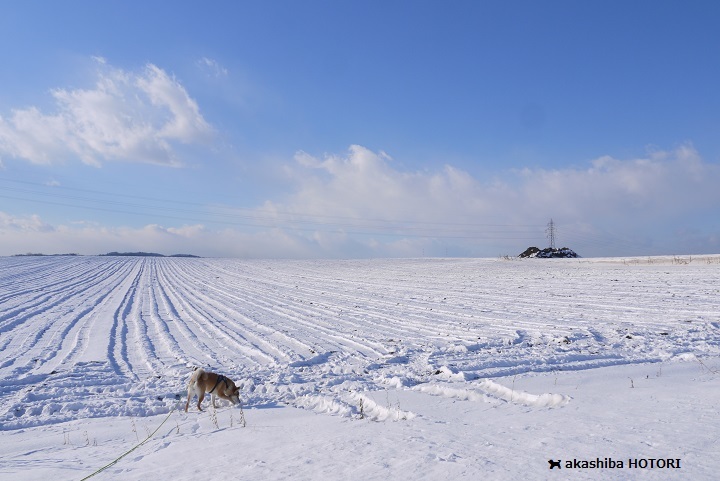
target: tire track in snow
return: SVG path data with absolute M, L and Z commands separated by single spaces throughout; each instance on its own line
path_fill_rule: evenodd
M 178 332 L 174 337 L 178 342 L 179 349 L 187 359 L 187 363 L 197 366 L 204 366 L 208 364 L 212 366 L 218 366 L 218 360 L 213 356 L 213 352 L 203 340 L 189 327 L 195 323 L 185 311 L 186 304 L 177 293 L 177 280 L 168 276 L 167 271 L 172 267 L 167 263 L 158 273 L 158 293 L 168 315 L 168 320 L 166 324 L 169 330 Z M 200 361 L 205 358 L 208 362 Z
M 4 347 L 4 351 L 8 353 L 16 353 L 0 364 L 0 368 L 18 365 L 15 375 L 20 375 L 29 370 L 36 364 L 41 364 L 53 357 L 69 331 L 98 303 L 102 301 L 103 291 L 101 273 L 95 272 L 87 274 L 88 280 L 84 282 L 69 282 L 64 289 L 57 289 L 64 293 L 52 295 L 53 300 L 49 303 L 31 313 L 26 311 L 23 316 L 23 322 L 16 324 L 16 328 L 6 337 L 9 341 Z M 93 263 L 85 263 L 82 267 L 91 268 Z M 105 273 L 108 277 L 114 273 L 113 269 Z M 30 326 L 24 325 L 29 319 Z M 55 286 L 59 284 L 53 280 Z
M 142 272 L 139 263 L 133 270 L 134 277 L 123 297 L 122 301 L 113 314 L 112 318 L 113 320 L 108 345 L 108 360 L 113 369 L 116 374 L 125 376 L 135 380 L 138 379 L 134 372 L 128 356 L 128 336 L 127 319 L 133 309 L 134 299 Z
M 58 258 L 53 259 L 47 258 L 27 258 L 13 263 L 11 258 L 0 258 L 0 265 L 4 274 L 0 279 L 0 306 L 8 300 L 15 300 L 31 293 L 40 293 L 50 291 L 58 284 L 64 284 L 70 279 L 76 276 L 77 265 L 88 262 L 84 259 L 76 258 L 68 258 L 64 259 Z M 38 289 L 37 285 L 43 285 L 44 289 Z M 24 303 L 29 301 L 23 298 Z
M 168 289 L 165 291 L 173 307 L 173 311 L 178 314 L 176 326 L 188 342 L 183 342 L 183 348 L 191 362 L 197 366 L 210 366 L 214 367 L 227 365 L 229 359 L 225 354 L 228 347 L 217 342 L 224 337 L 214 335 L 213 329 L 209 327 L 203 314 L 192 302 L 193 298 L 188 295 L 180 284 L 178 278 L 171 274 L 168 278 L 169 284 L 173 286 L 172 290 Z
M 163 347 L 163 352 L 158 357 L 159 361 L 164 365 L 173 359 L 178 362 L 174 364 L 186 364 L 187 360 L 183 355 L 183 351 L 169 327 L 169 319 L 165 318 L 160 308 L 161 305 L 167 309 L 167 299 L 163 297 L 163 292 L 160 280 L 160 269 L 158 264 L 153 265 L 153 282 L 151 287 L 148 291 L 148 296 L 146 309 L 148 310 L 147 315 L 152 323 L 152 330 L 155 336 L 159 340 L 158 345 Z
M 0 333 L 2 354 L 15 355 L 21 345 L 26 350 L 22 363 L 0 367 L 0 429 L 93 416 L 144 415 L 161 411 L 183 390 L 187 374 L 182 363 L 209 366 L 235 376 L 240 371 L 245 397 L 256 404 L 283 402 L 321 412 L 358 414 L 359 399 L 366 404 L 390 385 L 400 390 L 438 382 L 443 376 L 495 401 L 504 402 L 508 392 L 483 383 L 487 377 L 653 361 L 687 353 L 717 353 L 720 349 L 720 273 L 717 266 L 683 266 L 621 267 L 579 262 L 536 262 L 404 260 L 368 261 L 246 261 L 219 259 L 68 258 L 0 261 L 11 268 L 0 272 L 0 282 L 19 297 L 1 292 L 0 316 L 11 324 L 24 315 L 29 316 Z M 11 372 L 21 364 L 48 356 L 50 360 L 18 377 Z M 533 408 L 546 401 L 532 395 L 523 401 Z M 150 374 L 161 369 L 167 375 L 159 381 Z
M 191 322 L 186 324 L 191 331 L 197 329 L 202 333 L 202 337 L 208 341 L 213 341 L 206 346 L 215 354 L 224 366 L 235 366 L 244 363 L 235 356 L 239 355 L 255 366 L 262 365 L 268 362 L 274 362 L 274 358 L 244 338 L 242 334 L 228 328 L 229 322 L 227 318 L 219 314 L 208 301 L 208 297 L 203 293 L 208 289 L 203 281 L 204 276 L 192 277 L 185 277 L 182 267 L 188 263 L 178 263 L 170 275 L 170 280 L 176 288 L 178 297 L 181 301 L 185 313 L 189 315 Z
M 303 343 L 312 349 L 298 352 L 301 360 L 307 358 L 308 353 L 350 349 L 367 358 L 378 358 L 388 353 L 382 342 L 373 340 L 376 336 L 376 325 L 360 335 L 356 328 L 363 326 L 338 315 L 344 313 L 343 309 L 326 296 L 318 303 L 317 294 L 322 288 L 316 288 L 311 291 L 298 293 L 298 283 L 276 280 L 277 274 L 269 266 L 265 269 L 256 269 L 249 274 L 246 281 L 239 280 L 235 291 L 244 293 L 244 297 L 232 296 L 257 309 L 258 316 L 268 320 L 266 325 L 287 338 L 299 337 L 310 340 Z M 269 276 L 267 272 L 272 272 L 276 277 Z
M 265 324 L 253 320 L 248 316 L 243 314 L 240 318 L 241 325 L 256 332 L 255 337 L 259 338 L 264 333 L 282 342 L 272 348 L 281 353 L 277 360 L 282 362 L 293 361 L 306 358 L 308 353 L 313 354 L 317 351 L 343 350 L 348 347 L 359 352 L 363 356 L 374 354 L 365 344 L 347 339 L 332 332 L 322 325 L 322 316 L 314 312 L 300 309 L 289 312 L 287 308 L 276 304 L 274 308 L 266 307 L 266 314 L 265 318 L 271 320 Z M 301 345 L 301 352 L 296 350 L 291 353 L 280 347 L 284 344 L 293 344 L 297 347 L 298 342 L 283 342 L 293 338 L 286 333 L 287 327 L 292 324 L 307 328 L 314 333 L 302 333 L 299 329 L 294 330 L 297 334 L 301 334 L 303 338 L 310 338 L 316 341 L 311 344 L 304 341 Z M 230 303 L 259 306 L 260 304 L 252 301 L 253 297 L 249 292 L 245 292 L 245 297 L 227 295 L 221 296 Z M 279 314 L 283 315 L 287 322 L 278 327 Z M 324 340 L 333 342 L 321 349 L 317 346 Z
M 127 269 L 117 265 L 107 269 L 102 269 L 106 276 L 103 280 L 97 278 L 93 286 L 75 295 L 84 297 L 81 305 L 71 311 L 73 316 L 66 320 L 62 319 L 55 320 L 52 325 L 58 325 L 51 337 L 45 345 L 43 350 L 47 351 L 41 359 L 42 363 L 35 371 L 40 372 L 51 372 L 61 365 L 68 363 L 74 358 L 82 353 L 90 341 L 90 336 L 88 332 L 96 322 L 97 310 L 103 308 L 126 275 Z M 68 294 L 67 301 L 71 299 L 74 295 Z M 62 354 L 62 359 L 54 359 Z
M 377 332 L 380 327 L 385 335 L 380 338 L 422 339 L 443 337 L 445 332 L 463 330 L 465 326 L 462 320 L 466 315 L 462 313 L 441 311 L 437 309 L 438 304 L 419 300 L 423 296 L 417 293 L 417 288 L 413 287 L 413 294 L 408 296 L 406 290 L 399 291 L 386 283 L 373 282 L 352 272 L 333 273 L 332 279 L 311 276 L 303 272 L 295 274 L 297 287 L 303 286 L 303 292 L 294 297 L 301 296 L 308 299 L 322 298 L 325 304 L 330 303 L 334 305 L 339 316 L 337 320 L 348 325 L 347 332 L 360 328 L 364 330 L 359 337 L 367 338 Z M 434 288 L 432 298 L 441 297 Z M 338 324 L 333 321 L 331 329 Z M 343 290 L 337 287 L 344 286 Z M 318 282 L 320 286 L 315 287 Z
M 144 258 L 141 262 L 141 272 L 138 284 L 136 297 L 137 301 L 133 306 L 128 317 L 128 337 L 132 339 L 132 345 L 135 349 L 129 350 L 129 357 L 136 370 L 135 373 L 140 379 L 155 373 L 163 372 L 164 365 L 160 360 L 156 345 L 157 337 L 150 335 L 149 324 L 153 307 L 150 293 L 152 289 L 154 275 L 153 268 L 157 259 L 151 258 Z
M 245 341 L 276 362 L 286 362 L 291 356 L 283 347 L 272 342 L 268 337 L 276 331 L 253 320 L 245 314 L 242 304 L 246 304 L 247 300 L 231 294 L 225 289 L 221 287 L 221 283 L 211 283 L 207 277 L 207 271 L 193 273 L 198 278 L 206 278 L 204 294 L 202 298 L 205 306 L 215 319 L 220 320 L 225 324 L 232 327 L 231 331 L 235 331 L 241 334 Z
M 102 279 L 104 275 L 102 270 L 94 268 L 98 261 L 94 259 L 73 259 L 70 264 L 64 268 L 59 264 L 57 269 L 48 271 L 38 278 L 29 278 L 23 281 L 15 279 L 19 286 L 28 285 L 33 287 L 21 289 L 8 297 L 12 302 L 6 300 L 5 305 L 0 305 L 0 333 L 10 330 L 35 316 L 39 316 L 57 306 L 70 297 L 72 292 L 81 292 L 89 287 L 94 286 L 98 279 Z M 44 280 L 48 280 L 47 285 L 41 284 Z M 42 285 L 42 289 L 36 286 Z M 48 269 L 54 266 L 51 264 Z
M 204 278 L 203 284 L 208 286 L 205 297 L 210 305 L 239 330 L 248 341 L 271 357 L 277 362 L 286 362 L 293 359 L 293 353 L 299 345 L 304 350 L 310 347 L 268 325 L 256 320 L 258 313 L 249 308 L 255 305 L 243 286 L 236 286 L 232 278 L 223 277 L 221 281 L 219 275 L 212 275 L 220 272 L 216 269 L 212 269 L 202 264 L 203 270 L 189 264 L 185 274 L 193 278 Z

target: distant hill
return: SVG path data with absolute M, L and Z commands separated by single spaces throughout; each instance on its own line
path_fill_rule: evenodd
M 566 247 L 558 249 L 554 248 L 550 248 L 540 249 L 536 247 L 530 247 L 517 257 L 524 258 L 578 258 L 580 256 L 572 250 Z
M 28 253 L 24 254 L 14 254 L 13 257 L 31 257 L 35 256 L 46 257 L 69 256 L 77 256 L 79 255 L 75 253 L 55 254 L 54 254 L 32 253 Z
M 141 257 L 176 257 L 195 258 L 199 258 L 200 256 L 193 255 L 189 254 L 175 254 L 168 256 L 163 255 L 163 254 L 147 252 L 122 252 L 124 253 L 116 252 L 111 252 L 106 254 L 101 254 L 101 256 L 118 256 Z

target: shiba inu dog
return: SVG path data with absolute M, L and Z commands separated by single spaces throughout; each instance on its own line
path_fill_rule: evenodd
M 201 404 L 204 399 L 206 392 L 210 393 L 213 407 L 217 408 L 215 401 L 217 397 L 228 400 L 233 404 L 240 404 L 239 389 L 232 380 L 225 376 L 210 372 L 206 372 L 201 367 L 193 372 L 188 383 L 188 391 L 187 402 L 185 408 L 186 413 L 189 407 L 190 401 L 195 393 L 198 396 L 197 409 L 202 412 Z

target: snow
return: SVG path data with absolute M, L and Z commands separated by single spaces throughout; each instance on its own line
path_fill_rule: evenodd
M 247 261 L 223 259 L 76 257 L 0 258 L 0 477 L 19 480 L 84 478 L 134 448 L 132 452 L 90 479 L 187 478 L 220 470 L 231 479 L 619 479 L 716 479 L 720 458 L 715 453 L 720 430 L 720 256 L 704 256 L 680 263 L 676 258 L 513 260 L 491 259 L 433 259 L 314 261 Z M 187 379 L 196 365 L 227 375 L 241 387 L 243 409 L 220 402 L 216 412 L 206 399 L 204 412 L 184 412 Z M 680 469 L 627 467 L 632 459 L 679 459 Z M 574 460 L 606 463 L 600 468 L 573 468 L 564 464 Z M 562 460 L 562 469 L 549 469 L 549 459 Z M 621 469 L 608 467 L 608 459 L 625 463 Z

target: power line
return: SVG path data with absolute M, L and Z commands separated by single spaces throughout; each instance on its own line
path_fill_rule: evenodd
M 537 237 L 537 226 L 514 224 L 478 224 L 382 219 L 367 219 L 356 217 L 334 216 L 344 222 L 329 222 L 330 216 L 301 214 L 301 219 L 290 213 L 265 213 L 259 211 L 252 215 L 233 212 L 222 212 L 164 206 L 150 205 L 106 199 L 90 198 L 51 192 L 38 192 L 15 188 L 7 189 L 16 195 L 4 195 L 0 193 L 1 198 L 37 203 L 61 207 L 66 207 L 139 216 L 149 216 L 191 222 L 219 224 L 253 228 L 277 228 L 296 231 L 339 233 L 351 235 L 369 235 L 403 237 L 486 240 L 531 240 Z M 29 195 L 36 194 L 46 198 L 41 199 L 17 195 L 17 193 Z M 201 203 L 186 203 L 184 204 L 202 207 Z M 237 209 L 242 212 L 252 209 Z
M 294 211 L 266 210 L 259 208 L 251 208 L 217 205 L 133 195 L 103 192 L 94 190 L 55 186 L 60 192 L 39 191 L 14 187 L 4 187 L 3 191 L 83 202 L 89 202 L 93 205 L 71 204 L 7 195 L 0 195 L 5 198 L 62 206 L 99 210 L 96 205 L 101 204 L 126 208 L 134 208 L 231 219 L 244 219 L 271 222 L 287 222 L 300 224 L 327 225 L 346 227 L 396 228 L 401 224 L 405 230 L 451 229 L 480 228 L 486 233 L 490 229 L 498 229 L 499 233 L 508 230 L 516 231 L 521 230 L 536 232 L 540 225 L 518 224 L 492 224 L 457 222 L 444 222 L 401 219 L 383 219 L 308 213 Z M 130 199 L 134 202 L 94 197 L 80 196 L 61 192 L 62 190 Z M 0 178 L 1 182 L 10 182 L 46 188 L 44 184 Z M 145 213 L 108 208 L 103 211 L 142 215 Z M 153 201 L 161 204 L 153 206 Z M 195 209 L 181 207 L 183 206 L 194 207 Z M 147 201 L 141 203 L 136 201 Z M 173 204 L 168 206 L 162 204 Z
M 0 178 L 0 198 L 50 205 L 63 208 L 68 208 L 152 218 L 259 229 L 282 229 L 290 231 L 335 233 L 349 235 L 500 241 L 537 241 L 542 234 L 542 226 L 552 248 L 556 246 L 557 236 L 557 225 L 552 218 L 547 225 L 529 224 L 479 223 L 398 219 L 318 214 L 297 211 L 215 205 L 191 201 L 60 186 L 51 186 L 41 183 Z M 565 242 L 582 244 L 589 247 L 628 249 L 638 247 L 638 241 L 612 233 L 573 228 L 568 226 L 563 229 Z M 154 220 L 148 223 L 158 223 Z

